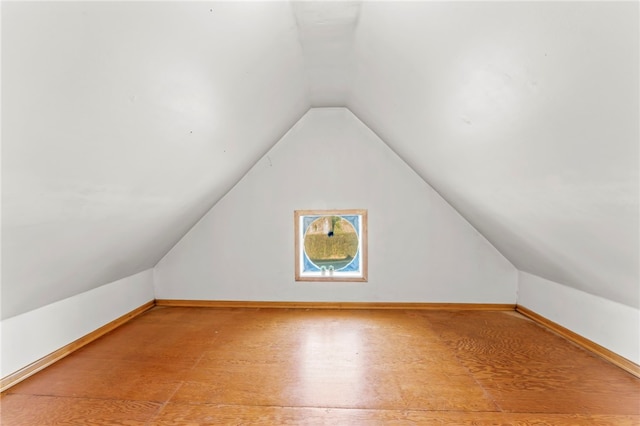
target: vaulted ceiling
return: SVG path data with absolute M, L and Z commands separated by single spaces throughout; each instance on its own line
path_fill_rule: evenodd
M 2 2 L 2 316 L 6 318 L 153 267 L 176 242 L 311 107 L 346 107 L 362 120 L 500 250 L 517 268 L 635 308 L 640 307 L 639 266 L 639 6 L 632 2 L 281 2 Z

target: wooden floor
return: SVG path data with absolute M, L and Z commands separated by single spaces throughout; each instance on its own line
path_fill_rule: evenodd
M 217 309 L 157 307 L 5 392 L 0 399 L 2 425 L 224 425 L 241 424 L 278 425 L 418 425 L 441 424 L 468 425 L 640 425 L 640 380 L 563 339 L 514 312 L 374 310 Z

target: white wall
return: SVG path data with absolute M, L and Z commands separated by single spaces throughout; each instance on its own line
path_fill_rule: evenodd
M 1 345 L 0 377 L 5 377 L 101 327 L 106 324 L 132 311 L 142 305 L 154 299 L 152 269 L 137 274 L 20 315 L 0 321 Z
M 2 319 L 18 315 L 153 267 L 180 238 L 193 226 L 310 107 L 304 59 L 293 12 L 289 2 L 234 2 L 131 1 L 25 2 L 2 2 L 2 190 L 3 230 Z
M 360 11 L 352 56 L 355 64 L 346 106 L 374 131 L 519 269 L 636 308 L 640 308 L 640 125 L 640 1 L 364 1 Z
M 293 301 L 346 301 L 516 303 L 517 271 L 506 259 L 347 109 L 327 108 L 310 110 L 250 171 L 155 267 L 155 290 L 157 299 Z M 369 241 L 369 281 L 365 283 L 299 283 L 294 280 L 293 212 L 297 209 L 338 209 L 342 208 L 368 209 Z
M 560 325 L 640 365 L 640 310 L 574 289 L 570 287 L 524 272 L 519 271 L 518 304 L 527 308 Z

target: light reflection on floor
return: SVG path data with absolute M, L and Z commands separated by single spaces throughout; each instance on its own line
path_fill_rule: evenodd
M 366 383 L 366 367 L 364 363 L 363 331 L 361 326 L 336 322 L 328 324 L 324 322 L 305 329 L 301 336 L 300 348 L 297 359 L 299 376 L 296 390 L 303 401 L 318 401 L 319 396 L 325 394 L 335 401 L 336 393 L 344 394 L 345 400 L 356 400 L 363 394 Z

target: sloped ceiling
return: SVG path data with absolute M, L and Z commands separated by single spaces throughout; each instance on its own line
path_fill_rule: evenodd
M 282 2 L 230 3 L 183 2 L 2 2 L 2 172 L 3 229 L 2 316 L 8 317 L 90 289 L 154 266 L 191 226 L 308 110 L 310 104 L 302 54 L 291 4 Z
M 639 116 L 639 2 L 422 2 L 382 3 L 363 3 L 356 38 L 356 70 L 347 106 L 407 162 L 520 269 L 633 307 L 640 307 L 639 244 Z
M 638 229 L 639 109 L 638 2 L 517 2 L 158 2 L 2 2 L 2 317 L 9 317 L 152 267 L 187 230 L 311 107 L 345 106 L 355 113 L 520 269 L 631 306 L 640 307 Z

